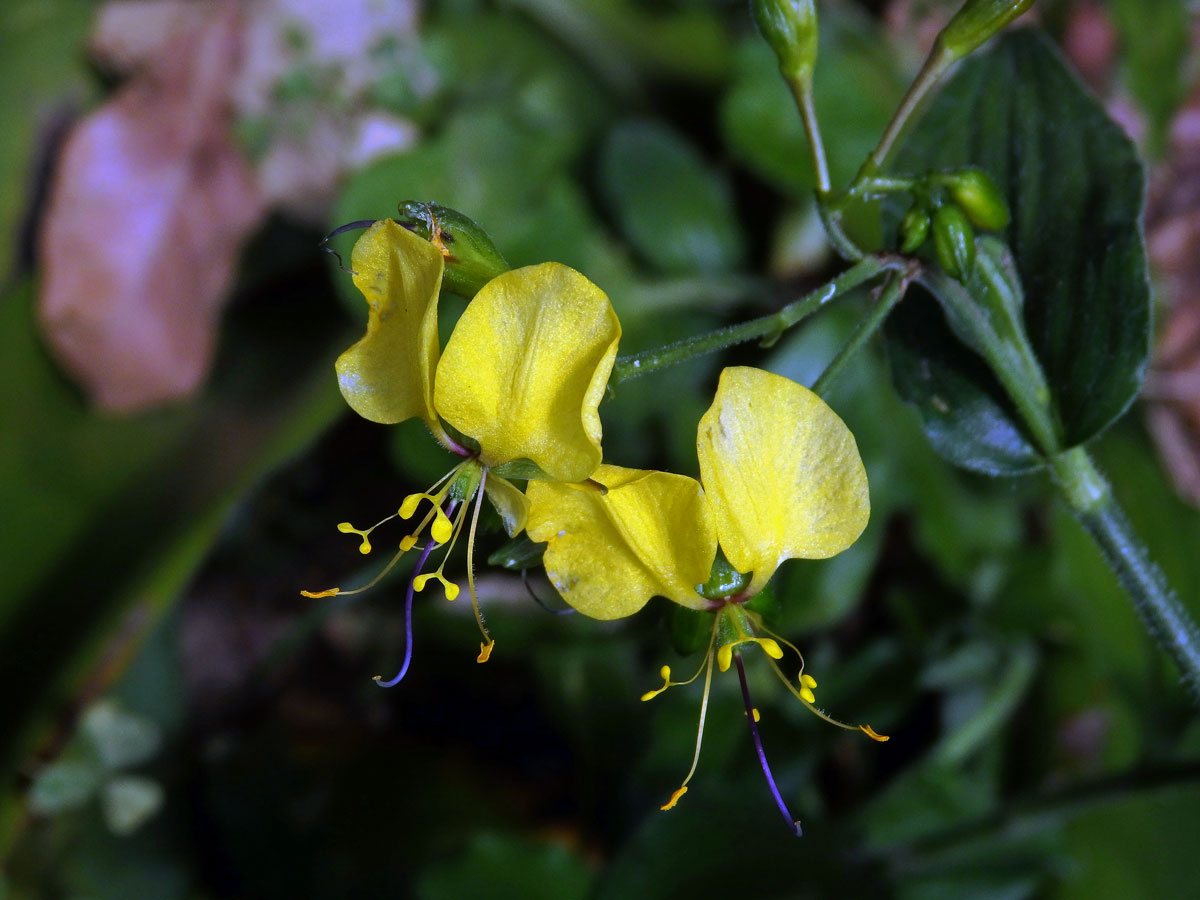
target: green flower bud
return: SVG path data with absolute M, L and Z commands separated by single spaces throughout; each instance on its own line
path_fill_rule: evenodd
M 457 211 L 434 203 L 417 201 L 406 201 L 399 204 L 399 223 L 440 248 L 445 258 L 444 288 L 469 299 L 486 283 L 511 268 L 495 246 L 489 235 L 476 222 Z
M 1034 0 L 966 0 L 966 2 L 944 28 L 938 38 L 938 42 L 951 60 L 960 59 L 973 51 L 985 41 L 1023 13 L 1033 4 Z
M 975 226 L 982 229 L 994 231 L 1002 230 L 1009 224 L 1010 214 L 1005 198 L 994 180 L 984 170 L 971 168 L 954 173 L 947 182 L 950 195 Z
M 904 254 L 911 254 L 924 243 L 928 235 L 930 227 L 930 217 L 927 209 L 915 203 L 906 214 L 900 225 L 900 235 L 901 239 L 900 252 Z
M 964 212 L 955 204 L 945 204 L 936 210 L 932 219 L 933 242 L 936 256 L 941 266 L 949 276 L 961 282 L 968 281 L 974 266 L 975 256 L 974 231 Z
M 778 59 L 780 71 L 788 82 L 810 80 L 817 57 L 818 31 L 815 0 L 751 0 L 751 12 L 758 28 Z

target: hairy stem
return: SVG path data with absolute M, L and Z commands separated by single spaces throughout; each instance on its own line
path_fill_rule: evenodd
M 1109 485 L 1083 448 L 1077 447 L 1053 457 L 1051 463 L 1055 479 L 1079 522 L 1094 540 L 1130 597 L 1141 620 L 1157 644 L 1169 654 L 1179 668 L 1194 701 L 1200 706 L 1200 630 L 1169 584 L 1161 569 L 1154 563 L 1113 496 Z
M 853 334 L 811 387 L 814 393 L 823 396 L 848 363 L 878 330 L 904 294 L 910 277 L 893 271 L 885 284 L 881 295 L 869 315 L 862 319 Z
M 755 339 L 775 338 L 831 301 L 886 271 L 894 270 L 908 264 L 899 257 L 871 257 L 865 258 L 832 280 L 772 314 L 696 336 L 665 346 L 618 358 L 611 373 L 609 383 L 612 387 L 627 380 Z

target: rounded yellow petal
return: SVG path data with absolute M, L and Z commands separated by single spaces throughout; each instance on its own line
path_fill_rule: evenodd
M 389 425 L 421 416 L 438 435 L 442 430 L 433 406 L 433 377 L 439 351 L 437 307 L 445 260 L 438 249 L 391 220 L 380 220 L 364 233 L 355 244 L 351 259 L 354 282 L 370 307 L 366 335 L 337 358 L 336 367 L 340 389 L 349 405 L 364 418 Z
M 529 512 L 529 502 L 525 495 L 507 480 L 490 472 L 484 485 L 486 495 L 500 516 L 505 530 L 511 538 L 525 529 Z
M 740 571 L 754 573 L 749 592 L 759 592 L 781 563 L 790 558 L 825 558 L 839 553 L 855 541 L 867 524 L 869 513 L 868 481 L 853 436 L 839 417 L 815 393 L 788 379 L 747 366 L 723 370 L 713 404 L 699 422 L 697 445 L 702 481 L 715 518 L 720 544 L 731 564 Z
M 604 465 L 591 477 L 608 488 L 607 494 L 556 482 L 531 481 L 527 489 L 530 511 L 527 532 L 532 540 L 548 544 L 544 557 L 545 570 L 565 601 L 580 612 L 597 619 L 613 619 L 635 614 L 653 596 L 660 595 L 690 608 L 704 609 L 708 603 L 693 588 L 706 580 L 716 553 L 716 534 L 701 487 L 693 478 L 661 472 L 629 469 Z
M 480 443 L 482 459 L 489 467 L 524 458 L 533 462 L 554 480 L 576 482 L 587 479 L 601 461 L 601 427 L 598 410 L 616 354 L 621 327 L 606 295 L 581 274 L 559 263 L 546 263 L 501 274 L 482 288 L 468 306 L 452 334 L 437 369 L 434 393 L 435 408 L 452 426 Z

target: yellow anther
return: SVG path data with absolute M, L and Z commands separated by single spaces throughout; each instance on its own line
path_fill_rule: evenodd
M 641 700 L 644 702 L 654 698 L 675 684 L 670 681 L 671 670 L 669 666 L 663 665 L 660 670 L 660 675 L 663 679 L 664 683 L 662 687 L 646 692 L 641 696 Z
M 881 735 L 874 731 L 872 727 L 868 725 L 858 725 L 860 730 L 873 740 L 880 742 L 885 742 L 891 738 L 886 735 Z
M 779 659 L 783 657 L 783 652 L 778 643 L 774 640 L 770 638 L 758 638 L 757 642 L 767 654 L 769 656 L 775 659 Z
M 480 652 L 477 658 L 477 663 L 483 663 L 487 662 L 495 645 L 495 640 L 490 640 L 487 644 L 481 643 L 480 648 L 481 646 Z
M 444 512 L 439 508 L 436 513 L 435 518 L 430 530 L 433 540 L 439 544 L 443 544 L 449 541 L 453 534 L 453 526 L 451 522 Z
M 666 803 L 659 808 L 664 811 L 672 809 L 678 801 L 688 790 L 687 786 L 682 786 L 674 792 Z
M 815 695 L 811 689 L 805 685 L 800 688 L 800 697 L 806 702 L 810 704 L 815 703 Z
M 398 515 L 405 520 L 410 519 L 415 513 L 422 499 L 428 499 L 432 502 L 436 502 L 434 497 L 425 493 L 416 493 L 408 496 L 404 499 L 398 511 Z
M 357 529 L 349 522 L 342 522 L 337 525 L 337 529 L 342 533 L 360 535 L 361 541 L 358 551 L 364 555 L 370 554 L 372 548 L 368 538 L 369 535 L 374 528 L 363 530 Z
M 800 673 L 799 680 L 802 686 L 811 689 L 815 689 L 818 685 L 816 680 L 810 675 Z
M 411 549 L 417 543 L 417 536 L 415 535 L 409 535 L 402 538 L 399 544 L 399 548 L 401 552 L 406 552 Z
M 755 724 L 761 721 L 760 711 L 756 707 L 752 711 Z
M 458 585 L 448 580 L 439 571 L 433 573 L 423 574 L 416 577 L 413 581 L 414 590 L 418 592 L 422 592 L 431 579 L 435 579 L 440 582 L 443 587 L 447 599 L 452 601 L 458 596 L 460 589 Z
M 322 591 L 314 592 L 303 590 L 300 592 L 302 596 L 313 599 L 319 599 L 338 595 L 340 592 L 340 588 L 333 588 Z
M 718 648 L 717 656 L 718 667 L 721 672 L 727 672 L 732 662 L 732 644 L 726 644 Z

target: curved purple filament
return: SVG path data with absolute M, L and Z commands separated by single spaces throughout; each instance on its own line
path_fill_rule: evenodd
M 746 713 L 747 721 L 763 773 L 775 802 L 789 829 L 797 838 L 803 835 L 799 820 L 792 817 L 777 787 L 768 763 L 754 716 L 754 709 L 749 692 L 742 659 L 740 653 L 734 652 L 733 658 L 737 666 Z
M 340 269 L 351 274 L 357 274 L 344 265 L 341 255 L 336 250 L 326 245 L 334 237 L 352 230 L 368 228 L 374 225 L 377 220 L 358 220 L 338 227 L 331 231 L 321 240 L 319 247 L 323 250 L 334 255 L 337 260 Z
M 406 593 L 405 608 L 405 654 L 402 666 L 399 672 L 393 679 L 386 681 L 376 678 L 376 682 L 380 687 L 387 688 L 394 686 L 404 679 L 411 664 L 413 643 L 412 614 L 414 595 L 414 580 L 419 576 L 424 565 L 437 543 L 432 540 L 428 540 L 418 559 L 410 576 Z

